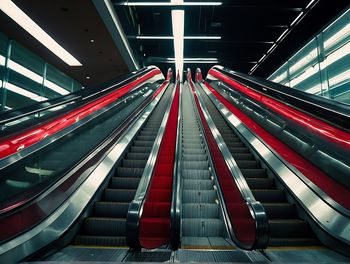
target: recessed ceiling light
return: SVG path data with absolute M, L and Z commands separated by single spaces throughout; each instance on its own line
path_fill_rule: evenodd
M 90 76 L 86 76 L 86 79 L 90 80 L 88 79 L 92 78 Z
M 66 63 L 71 66 L 82 66 L 82 64 L 66 50 L 61 46 L 49 35 L 25 13 L 10 0 L 0 0 L 0 9 L 20 26 L 41 43 L 58 57 Z
M 94 39 L 90 39 L 90 43 L 94 43 L 96 41 Z

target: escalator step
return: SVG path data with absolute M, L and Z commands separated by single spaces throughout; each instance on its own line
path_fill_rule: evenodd
M 152 146 L 147 147 L 135 146 L 131 146 L 130 150 L 132 151 L 130 152 L 137 153 L 147 153 L 149 154 L 151 152 Z
M 183 189 L 192 190 L 212 190 L 213 188 L 213 181 L 209 179 L 208 180 L 188 179 L 184 179 L 183 182 Z
M 202 155 L 206 153 L 204 148 L 196 149 L 184 148 L 182 149 L 185 156 L 186 155 L 188 154 L 191 155 Z
M 205 170 L 182 170 L 182 177 L 186 179 L 209 179 L 211 177 L 210 172 L 211 171 Z
M 113 217 L 126 218 L 129 206 L 129 203 L 106 202 L 103 201 L 99 201 L 95 203 L 95 216 L 104 217 Z
M 193 218 L 183 218 L 182 221 L 182 236 L 208 237 L 218 237 L 222 236 L 223 231 L 224 227 L 223 221 L 219 219 L 215 219 Z
M 270 178 L 246 178 L 246 181 L 248 185 L 251 189 L 271 189 L 275 188 L 274 181 L 274 179 Z
M 126 158 L 128 159 L 132 159 L 147 160 L 149 156 L 149 153 L 141 153 L 129 152 L 128 154 L 127 152 Z
M 277 246 L 281 247 L 292 246 L 313 246 L 320 245 L 320 241 L 314 238 L 275 238 L 273 237 L 269 239 L 269 246 Z
M 282 219 L 289 218 L 289 219 L 297 217 L 295 208 L 293 204 L 285 203 L 263 203 L 264 209 L 265 207 L 265 212 L 267 213 L 268 219 L 279 219 L 284 218 Z
M 267 202 L 265 203 L 274 202 L 281 202 L 286 201 L 286 199 L 283 190 L 273 189 L 268 189 L 264 190 L 252 190 L 252 192 L 256 200 L 262 202 L 262 203 Z
M 134 146 L 145 147 L 152 147 L 154 142 L 155 141 L 150 141 L 138 140 L 134 140 L 133 143 Z
M 244 147 L 239 147 L 231 148 L 233 147 L 228 147 L 229 151 L 232 153 L 250 153 L 248 148 Z
M 184 203 L 182 206 L 182 217 L 185 218 L 218 218 L 219 216 L 219 205 L 215 203 L 204 203 L 200 204 L 196 203 Z
M 118 167 L 116 176 L 123 177 L 141 177 L 143 173 L 144 168 L 134 168 Z
M 124 177 L 112 177 L 111 183 L 111 187 L 117 189 L 137 189 L 140 181 L 140 178 Z
M 135 168 L 144 168 L 147 162 L 147 160 L 143 160 L 129 159 L 124 159 L 122 163 L 122 164 L 124 167 Z
M 80 245 L 89 245 L 108 246 L 125 246 L 126 244 L 126 237 L 124 236 L 95 236 L 78 235 L 75 239 L 75 244 Z
M 248 170 L 254 169 L 258 169 L 260 168 L 259 163 L 258 161 L 254 160 L 236 160 L 236 162 L 240 169 L 250 169 Z
M 183 154 L 183 160 L 190 161 L 206 161 L 207 159 L 207 155 L 205 154 Z
M 137 135 L 137 140 L 144 141 L 154 141 L 156 137 L 156 135 L 139 135 L 138 137 Z
M 276 219 L 269 220 L 270 232 L 270 236 L 273 238 L 301 238 L 310 237 L 310 231 L 308 223 L 303 220 L 297 219 Z
M 184 144 L 183 149 L 203 149 L 204 147 L 203 143 L 196 143 L 198 144 L 194 143 L 189 143 L 185 145 Z
M 242 169 L 244 168 L 240 169 L 242 173 L 245 178 L 267 178 L 266 169 Z
M 188 161 L 183 161 L 183 169 L 188 170 L 186 169 L 193 170 L 208 170 L 209 165 L 207 161 L 198 161 L 194 162 Z
M 245 147 L 245 146 L 242 142 L 238 142 L 226 141 L 229 143 L 226 143 L 227 147 L 230 148 L 238 148 Z
M 183 190 L 182 195 L 182 199 L 183 203 L 214 203 L 217 198 L 216 195 L 216 191 L 214 190 Z
M 96 217 L 89 217 L 85 219 L 84 224 L 84 234 L 92 235 L 113 236 L 125 236 L 126 234 L 126 219 L 124 218 L 116 218 Z
M 131 202 L 134 198 L 136 191 L 135 189 L 105 189 L 105 201 L 118 202 Z
M 232 153 L 233 158 L 236 160 L 254 160 L 254 155 L 250 153 Z

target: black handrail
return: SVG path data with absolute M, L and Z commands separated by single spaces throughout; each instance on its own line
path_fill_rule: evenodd
M 220 72 L 258 92 L 273 98 L 284 103 L 292 106 L 300 110 L 318 118 L 328 123 L 346 130 L 350 130 L 350 105 L 301 91 L 296 89 L 292 89 L 283 85 L 266 80 L 262 78 L 253 76 L 239 72 L 230 70 L 230 69 L 220 66 L 215 66 L 211 68 Z
M 38 113 L 66 104 L 74 102 L 78 103 L 84 101 L 84 104 L 89 102 L 97 97 L 104 95 L 117 87 L 122 85 L 136 78 L 140 75 L 151 70 L 155 68 L 153 66 L 141 69 L 136 72 L 123 75 L 112 80 L 107 83 L 97 86 L 80 90 L 61 97 L 37 103 L 30 106 L 10 111 L 5 112 L 0 114 L 0 125 L 3 125 L 9 122 L 12 122 L 21 118 Z M 102 89 L 101 87 L 107 87 Z M 37 123 L 37 120 L 34 122 Z

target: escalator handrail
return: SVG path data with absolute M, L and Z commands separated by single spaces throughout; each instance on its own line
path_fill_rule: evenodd
M 134 249 L 140 249 L 141 245 L 139 239 L 139 229 L 140 221 L 142 214 L 143 208 L 150 186 L 153 174 L 154 169 L 158 156 L 159 151 L 161 146 L 166 127 L 170 113 L 171 107 L 175 95 L 176 87 L 175 88 L 172 93 L 167 107 L 155 140 L 152 147 L 150 154 L 144 169 L 136 192 L 134 198 L 130 204 L 127 214 L 126 229 L 126 238 L 128 246 Z
M 350 127 L 350 105 L 340 102 L 332 100 L 319 96 L 311 94 L 276 83 L 257 77 L 255 77 L 242 73 L 230 70 L 230 69 L 217 65 L 213 67 L 209 70 L 208 75 L 212 71 L 217 71 L 236 80 L 249 88 L 282 102 L 330 124 L 342 129 L 349 131 Z
M 173 175 L 174 175 L 173 180 L 173 184 L 171 210 L 170 214 L 171 218 L 171 241 L 172 249 L 175 250 L 179 249 L 181 226 L 181 214 L 182 208 L 181 210 L 182 203 L 181 198 L 182 200 L 181 193 L 181 160 L 182 146 L 181 142 L 182 128 L 182 92 L 183 88 L 181 83 L 180 85 L 179 98 L 179 104 L 177 124 L 177 134 L 175 150 L 174 170 Z
M 11 214 L 10 216 L 18 215 L 18 220 L 14 222 L 35 220 L 35 228 L 28 227 L 22 230 L 23 232 L 1 245 L 0 250 L 0 260 L 6 263 L 15 263 L 32 254 L 56 240 L 66 232 L 74 223 L 84 210 L 84 208 L 95 195 L 98 190 L 108 178 L 114 167 L 116 162 L 121 159 L 132 141 L 133 138 L 143 125 L 161 97 L 167 82 L 166 80 L 146 101 L 148 101 L 141 105 L 110 135 L 111 136 L 76 166 L 79 168 L 74 168 L 66 175 L 50 190 L 46 191 L 46 193 L 35 201 L 22 209 L 21 214 Z M 45 213 L 44 219 L 33 219 L 33 210 L 39 209 Z M 62 185 L 64 190 L 55 191 L 54 188 L 59 189 Z M 70 181 L 73 177 L 74 182 Z M 5 219 L 1 216 L 0 220 Z
M 137 71 L 133 74 L 129 74 L 121 76 L 116 80 L 114 80 L 113 84 L 105 88 L 101 89 L 101 85 L 97 86 L 93 88 L 88 88 L 84 89 L 56 98 L 51 99 L 41 102 L 36 103 L 30 106 L 5 112 L 0 115 L 0 125 L 20 119 L 24 117 L 38 113 L 44 111 L 75 101 L 81 101 L 89 99 L 97 96 L 101 96 L 105 94 L 119 86 L 121 86 L 126 83 L 136 78 L 140 75 L 151 70 L 154 67 L 147 67 Z
M 152 70 L 130 82 L 124 85 L 120 88 L 83 106 L 80 106 L 49 122 L 41 124 L 33 129 L 22 132 L 12 137 L 4 139 L 0 141 L 1 151 L 0 168 L 9 162 L 12 163 L 23 156 L 23 154 L 28 155 L 27 149 L 38 144 L 42 141 L 53 136 L 63 129 L 85 118 L 102 108 L 105 107 L 112 98 L 121 98 L 138 87 L 139 84 L 148 80 L 157 75 L 161 75 L 164 78 L 162 74 L 158 68 L 151 69 Z M 124 91 L 125 87 L 129 90 Z
M 349 211 L 339 205 L 330 197 L 317 187 L 313 186 L 311 182 L 293 166 L 288 163 L 285 159 L 268 145 L 247 126 L 225 107 L 205 85 L 201 84 L 205 92 L 228 123 L 233 127 L 245 138 L 250 137 L 248 141 L 252 148 L 259 149 L 258 155 L 264 160 L 269 167 L 281 181 L 287 189 L 301 206 L 309 217 L 322 229 L 331 236 L 342 242 L 349 247 L 350 245 L 350 216 Z
M 105 113 L 109 111 L 113 108 L 123 103 L 126 99 L 133 98 L 134 94 L 130 94 L 120 100 L 118 100 L 111 104 L 106 108 L 102 111 L 96 112 L 92 115 L 85 119 L 80 120 L 76 123 L 64 129 L 57 134 L 54 139 L 50 139 L 46 141 L 39 142 L 39 147 L 35 149 L 36 150 L 31 152 L 27 155 L 35 154 L 34 153 L 48 146 L 53 143 L 70 134 L 74 131 L 92 121 Z M 42 187 L 41 185 L 31 190 L 28 190 L 21 195 L 17 195 L 12 199 L 7 201 L 0 204 L 0 217 L 11 212 L 11 213 L 25 205 L 34 200 L 48 189 L 53 183 L 50 183 L 49 186 L 43 185 Z M 129 120 L 130 119 L 126 119 L 123 123 L 121 123 L 120 127 Z M 19 160 L 16 160 L 11 163 L 5 165 L 9 166 Z M 24 154 L 21 158 L 25 158 Z M 143 105 L 139 106 L 142 107 Z
M 247 249 L 259 249 L 266 248 L 268 244 L 269 238 L 268 218 L 264 209 L 260 202 L 256 201 L 245 179 L 236 162 L 229 151 L 225 143 L 215 125 L 204 104 L 203 100 L 197 92 L 197 97 L 202 111 L 207 121 L 209 127 L 213 135 L 224 158 L 225 162 L 231 173 L 232 178 L 240 193 L 242 198 L 246 203 L 249 208 L 252 217 L 255 221 L 256 225 L 256 235 L 255 240 L 253 245 L 245 245 L 236 239 L 233 231 L 230 235 L 240 247 Z

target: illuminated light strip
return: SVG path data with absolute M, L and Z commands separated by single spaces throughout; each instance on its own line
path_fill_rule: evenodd
M 175 67 L 176 71 L 175 75 L 176 77 L 178 73 L 181 81 L 182 80 L 183 64 L 184 42 L 184 10 L 173 10 L 171 11 L 172 21 L 172 25 L 174 40 L 174 45 Z M 175 5 L 182 4 L 184 0 L 171 0 L 171 3 Z
M 5 86 L 6 89 L 13 92 L 29 98 L 29 99 L 40 102 L 41 101 L 49 99 L 44 97 L 43 97 L 39 95 L 26 90 L 26 89 L 19 87 L 11 83 L 6 83 Z
M 311 0 L 308 4 L 305 9 L 307 9 L 317 0 Z
M 58 57 L 70 66 L 83 66 L 80 62 L 61 46 L 49 35 L 25 13 L 10 0 L 0 0 L 0 9 L 20 26 Z
M 301 12 L 293 21 L 290 25 L 292 27 L 299 19 L 304 13 L 305 12 Z
M 5 66 L 5 57 L 1 55 L 0 56 L 0 66 Z
M 30 70 L 15 62 L 11 60 L 9 60 L 8 63 L 8 67 L 12 70 L 13 70 L 30 79 L 40 84 L 42 84 L 43 80 L 43 77 Z M 58 93 L 62 95 L 66 95 L 70 93 L 69 92 L 60 86 L 46 79 L 44 81 L 44 86 L 45 86 Z
M 221 36 L 184 36 L 184 39 L 189 40 L 209 40 L 220 40 L 221 38 Z M 171 40 L 175 38 L 172 36 L 136 36 L 136 39 L 153 40 Z
M 294 73 L 295 72 L 310 62 L 310 61 L 316 59 L 318 55 L 317 48 L 316 48 L 311 51 L 305 56 L 294 64 L 295 65 L 290 66 L 290 74 Z
M 122 5 L 129 6 L 218 6 L 222 5 L 222 2 L 182 2 L 184 1 L 179 2 L 175 0 L 174 2 L 173 0 L 170 2 L 127 2 L 129 1 L 122 3 Z
M 346 38 L 350 35 L 350 23 L 348 23 L 348 24 L 331 37 L 327 39 L 324 43 L 324 48 L 327 49 L 331 47 L 338 42 Z

